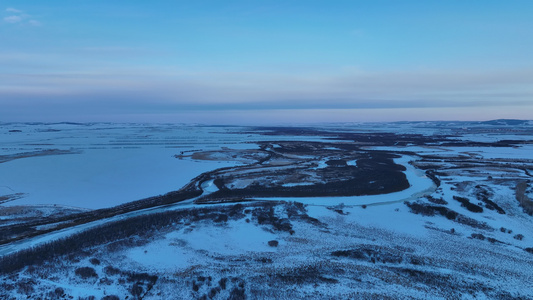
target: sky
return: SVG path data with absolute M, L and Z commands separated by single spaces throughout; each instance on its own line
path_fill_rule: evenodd
M 0 122 L 160 122 L 226 124 L 260 124 L 283 123 L 415 121 L 436 120 L 483 120 L 503 118 L 533 119 L 533 0 L 486 1 L 440 0 L 258 1 L 190 1 L 90 0 L 86 1 L 46 0 L 0 0 Z

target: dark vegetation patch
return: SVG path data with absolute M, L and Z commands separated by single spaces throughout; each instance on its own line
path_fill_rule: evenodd
M 20 153 L 5 155 L 0 155 L 0 163 L 2 163 L 13 160 L 18 159 L 32 157 L 46 156 L 53 155 L 79 154 L 82 153 L 78 150 L 71 150 L 51 149 L 44 149 L 46 150 L 42 150 L 27 152 Z
M 24 193 L 16 193 L 14 194 L 4 195 L 0 196 L 0 204 L 7 203 L 7 202 L 17 200 L 24 197 Z M 6 208 L 2 209 L 5 210 L 5 209 Z
M 462 197 L 457 196 L 453 196 L 453 199 L 461 203 L 461 206 L 466 208 L 468 210 L 475 213 L 479 213 L 483 212 L 483 208 L 475 204 L 471 203 L 469 199 Z
M 447 205 L 448 203 L 447 201 L 442 198 L 435 198 L 429 195 L 425 198 L 430 202 L 434 204 L 443 205 Z
M 252 211 L 252 215 L 259 225 L 271 225 L 275 230 L 288 232 L 292 235 L 294 233 L 291 222 L 288 218 L 279 218 L 276 214 L 273 206 L 266 208 L 257 208 Z
M 211 276 L 198 276 L 190 282 L 192 298 L 197 299 L 227 299 L 242 300 L 246 299 L 246 283 L 242 278 L 236 277 L 223 277 L 217 281 Z
M 265 264 L 269 264 L 273 262 L 273 260 L 271 258 L 262 257 L 254 259 L 255 261 Z
M 495 243 L 502 244 L 507 244 L 501 241 L 491 237 L 487 237 L 487 240 L 492 243 L 495 244 Z
M 482 121 L 478 122 L 481 124 L 497 126 L 520 126 L 527 125 L 529 121 L 525 120 L 511 119 L 495 119 L 497 120 Z
M 433 170 L 426 170 L 425 175 L 432 180 L 437 187 L 440 187 L 441 183 L 440 179 L 437 177 L 437 173 Z
M 363 244 L 355 248 L 346 250 L 340 250 L 332 252 L 331 255 L 337 257 L 343 257 L 372 263 L 393 264 L 399 264 L 426 265 L 426 259 L 420 256 L 413 254 L 411 249 L 399 248 L 392 248 L 383 246 Z
M 239 199 L 269 197 L 310 197 L 343 196 L 374 195 L 400 191 L 410 187 L 404 172 L 406 167 L 393 163 L 394 155 L 378 152 L 373 152 L 357 160 L 357 166 L 340 166 L 333 164 L 328 167 L 315 170 L 316 176 L 321 179 L 313 184 L 302 186 L 284 186 L 280 183 L 274 185 L 274 182 L 283 182 L 283 177 L 293 175 L 298 169 L 279 170 L 261 169 L 253 175 L 247 175 L 242 179 L 253 179 L 253 183 L 244 188 L 238 189 L 227 186 L 236 178 L 230 176 L 226 178 L 222 175 L 218 177 L 214 181 L 219 190 L 205 197 L 206 200 L 213 201 L 219 199 Z M 265 180 L 265 178 L 272 178 L 272 180 Z
M 344 211 L 345 206 L 344 203 L 342 203 L 334 206 L 330 206 L 326 207 L 328 209 L 337 213 L 341 215 L 347 215 L 350 213 Z
M 287 202 L 284 206 L 287 216 L 289 219 L 293 219 L 302 221 L 315 226 L 325 226 L 324 224 L 317 219 L 310 216 L 307 213 L 306 207 L 303 203 L 299 202 Z
M 280 243 L 276 240 L 270 240 L 272 241 L 268 241 L 268 245 L 272 247 L 277 247 L 279 244 Z
M 438 214 L 458 223 L 466 225 L 475 228 L 487 230 L 493 230 L 487 223 L 478 221 L 456 212 L 446 207 L 442 206 L 430 205 L 425 203 L 415 202 L 404 202 L 410 209 L 411 212 L 415 214 L 420 214 L 424 216 L 434 216 Z
M 511 234 L 512 232 L 512 230 L 510 229 L 504 228 L 506 227 L 501 227 L 500 230 L 502 233 L 506 233 Z
M 139 273 L 131 271 L 123 271 L 119 269 L 112 266 L 106 266 L 104 269 L 104 273 L 109 277 L 100 278 L 100 283 L 111 285 L 115 285 L 117 284 L 129 286 L 128 290 L 133 298 L 134 299 L 141 299 L 151 290 L 158 280 L 158 276 L 145 273 Z
M 316 226 L 323 226 L 323 224 L 318 220 L 308 215 L 305 208 L 304 204 L 297 202 L 288 202 L 283 205 L 284 211 L 287 217 L 284 217 L 275 211 L 277 204 L 272 202 L 268 202 L 263 205 L 255 208 L 251 211 L 252 217 L 259 225 L 268 225 L 272 226 L 274 230 L 286 232 L 294 235 L 294 231 L 290 220 L 300 220 Z
M 375 263 L 389 263 L 398 264 L 403 262 L 403 254 L 396 251 L 392 251 L 392 249 L 373 245 L 362 245 L 355 249 L 334 251 L 330 254 L 336 257 L 343 257 Z
M 453 282 L 453 278 L 449 275 L 444 275 L 437 273 L 429 271 L 423 271 L 411 268 L 394 268 L 393 270 L 397 273 L 404 276 L 408 277 L 410 281 L 413 281 L 425 284 L 425 285 L 443 287 L 449 287 Z
M 64 299 L 66 295 L 64 289 L 60 287 L 59 287 L 52 291 L 48 292 L 47 295 L 47 299 Z
M 445 217 L 450 220 L 456 220 L 458 213 L 446 207 L 442 206 L 429 205 L 424 203 L 414 202 L 413 203 L 409 202 L 404 202 L 410 209 L 411 213 L 420 214 L 424 216 L 435 216 L 437 213 Z
M 505 244 L 503 242 L 491 237 L 487 237 L 482 234 L 478 233 L 472 233 L 470 238 L 472 239 L 476 239 L 484 241 L 485 240 L 486 240 L 491 243 L 495 244 L 496 243 L 501 244 Z
M 436 138 L 419 134 L 400 134 L 385 132 L 357 132 L 335 131 L 331 131 L 310 127 L 256 127 L 250 129 L 249 133 L 260 134 L 270 136 L 284 136 L 288 135 L 293 136 L 320 136 L 331 139 L 352 141 L 363 145 L 368 144 L 379 146 L 405 146 L 413 144 L 416 145 L 424 145 L 433 144 Z M 444 141 L 454 142 L 454 140 L 448 140 L 446 136 L 439 136 L 438 139 Z M 332 144 L 337 147 L 338 144 Z
M 517 235 L 513 236 L 514 239 L 519 240 L 520 240 L 520 241 L 524 239 L 524 235 L 520 234 L 515 234 Z
M 500 214 L 505 214 L 506 212 L 498 205 L 494 202 L 489 199 L 490 196 L 492 196 L 490 192 L 485 187 L 481 185 L 477 185 L 476 188 L 476 198 L 484 203 L 486 208 L 490 210 L 494 210 L 498 212 Z
M 335 166 L 340 167 L 347 166 L 347 164 L 345 160 L 338 159 L 336 160 L 330 160 L 326 161 L 326 164 L 329 166 Z
M 21 279 L 17 281 L 13 287 L 9 287 L 9 289 L 10 289 L 14 288 L 19 294 L 26 295 L 30 298 L 30 296 L 34 294 L 35 290 L 35 286 L 37 285 L 36 281 L 33 279 Z
M 528 184 L 528 182 L 522 181 L 517 184 L 515 191 L 516 198 L 522 207 L 525 213 L 530 214 L 528 215 L 533 215 L 533 201 L 527 196 L 526 191 Z
M 518 140 L 502 140 L 494 142 L 484 142 L 466 141 L 460 136 L 455 136 L 459 138 L 449 135 L 430 136 L 419 134 L 411 134 L 384 132 L 352 132 L 331 130 L 327 130 L 311 127 L 275 127 L 269 126 L 267 127 L 254 127 L 244 133 L 260 134 L 270 136 L 319 136 L 333 140 L 342 140 L 351 141 L 365 145 L 384 146 L 402 146 L 415 145 L 419 146 L 436 145 L 447 147 L 510 147 L 524 143 L 524 141 Z M 337 147 L 338 144 L 332 144 Z
M 312 155 L 325 157 L 345 155 L 345 158 L 333 158 L 327 161 L 328 167 L 315 169 L 303 168 L 297 165 L 303 160 L 310 160 L 307 158 L 303 159 L 293 158 L 294 164 L 284 169 L 274 169 L 257 167 L 257 172 L 247 172 L 239 175 L 240 167 L 232 167 L 230 173 L 220 172 L 211 172 L 198 182 L 212 179 L 219 190 L 205 196 L 199 201 L 209 203 L 220 201 L 228 202 L 228 198 L 233 201 L 251 198 L 266 197 L 311 197 L 334 196 L 374 195 L 399 191 L 410 187 L 404 173 L 406 167 L 394 163 L 393 158 L 397 158 L 397 155 L 382 151 L 374 151 L 370 150 L 360 151 L 358 147 L 351 144 L 342 144 L 311 142 L 296 142 L 280 141 L 278 142 L 265 142 L 260 144 L 260 148 L 271 154 L 270 157 L 280 157 L 284 154 L 291 154 L 291 157 L 295 157 Z M 309 177 L 315 183 L 303 186 L 287 186 L 283 184 L 288 177 L 294 180 L 303 180 Z M 242 188 L 234 188 L 234 180 L 253 180 L 252 184 Z M 302 171 L 315 172 L 314 176 L 304 175 L 294 179 L 294 174 Z M 357 167 L 347 165 L 346 159 L 357 159 Z M 281 145 L 273 150 L 273 144 Z M 336 150 L 331 149 L 334 145 Z
M 97 278 L 98 276 L 94 268 L 88 267 L 80 267 L 75 270 L 75 274 L 83 279 L 93 278 Z
M 474 219 L 461 214 L 458 214 L 457 218 L 455 220 L 456 222 L 469 226 L 473 228 L 481 229 L 485 230 L 492 231 L 495 229 L 491 227 L 485 222 L 478 221 Z
M 485 240 L 486 238 L 483 234 L 477 233 L 472 233 L 471 236 L 471 238 L 481 240 Z
M 285 283 L 301 285 L 301 284 L 320 283 L 326 283 L 331 284 L 338 283 L 338 280 L 326 276 L 327 271 L 323 270 L 319 267 L 314 265 L 307 265 L 293 268 L 279 272 L 273 275 L 275 278 Z

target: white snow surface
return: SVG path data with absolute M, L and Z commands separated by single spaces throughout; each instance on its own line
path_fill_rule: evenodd
M 25 157 L 0 163 L 0 196 L 17 193 L 24 193 L 24 198 L 6 203 L 5 205 L 29 205 L 52 204 L 74 206 L 93 209 L 109 207 L 136 200 L 178 190 L 199 174 L 219 168 L 237 165 L 235 161 L 195 161 L 188 159 L 178 159 L 173 156 L 183 151 L 218 149 L 222 147 L 241 149 L 257 149 L 257 145 L 242 142 L 242 138 L 224 128 L 165 125 L 154 126 L 148 125 L 103 124 L 89 125 L 72 125 L 66 124 L 44 125 L 16 124 L 18 125 L 3 125 L 8 129 L 15 128 L 22 131 L 18 133 L 0 132 L 1 145 L 0 156 L 10 155 L 52 149 L 75 150 L 77 154 L 71 154 Z
M 52 274 L 38 279 L 27 276 L 24 270 L 16 280 L 28 279 L 37 280 L 43 289 L 61 287 L 73 297 L 95 296 L 99 299 L 110 294 L 129 296 L 129 290 L 116 284 L 108 285 L 81 280 L 73 275 L 73 268 L 84 266 L 94 267 L 101 278 L 106 277 L 102 270 L 105 265 L 112 265 L 124 270 L 157 274 L 160 279 L 154 290 L 145 299 L 177 298 L 188 299 L 200 297 L 190 291 L 191 281 L 199 275 L 213 276 L 215 283 L 219 278 L 232 276 L 246 278 L 247 295 L 258 298 L 276 298 L 268 295 L 282 295 L 289 299 L 351 299 L 359 297 L 353 292 L 363 288 L 393 298 L 438 299 L 439 284 L 432 290 L 422 283 L 413 281 L 409 287 L 396 284 L 402 277 L 390 272 L 398 268 L 410 268 L 423 272 L 432 272 L 457 278 L 458 282 L 473 281 L 485 283 L 511 293 L 518 292 L 533 298 L 527 283 L 532 281 L 533 259 L 523 248 L 532 247 L 533 219 L 522 211 L 515 198 L 514 183 L 499 183 L 487 180 L 487 175 L 470 174 L 463 169 L 447 170 L 449 175 L 440 177 L 442 185 L 437 189 L 431 180 L 409 163 L 414 157 L 405 155 L 394 162 L 406 166 L 405 174 L 411 186 L 404 191 L 382 195 L 350 197 L 292 198 L 270 198 L 265 200 L 287 200 L 307 203 L 307 214 L 327 225 L 323 227 L 292 219 L 294 234 L 276 231 L 268 226 L 246 222 L 251 216 L 223 223 L 197 222 L 190 224 L 178 224 L 151 237 L 147 243 L 109 253 L 104 245 L 91 250 L 104 262 L 99 266 L 90 265 L 86 259 L 78 263 L 66 261 L 60 268 L 47 267 Z M 152 126 L 139 124 L 132 126 L 109 124 L 78 125 L 66 124 L 45 125 L 9 124 L 1 134 L 0 156 L 47 149 L 82 150 L 80 154 L 28 157 L 0 163 L 0 196 L 24 192 L 27 197 L 7 203 L 11 205 L 32 204 L 63 204 L 92 208 L 106 207 L 178 189 L 201 172 L 236 164 L 231 162 L 181 160 L 173 157 L 181 151 L 214 150 L 224 147 L 235 149 L 257 149 L 254 143 L 244 143 L 238 135 L 229 134 L 227 128 L 201 128 L 171 125 Z M 532 145 L 523 145 L 517 148 L 473 147 L 378 147 L 383 150 L 408 151 L 445 156 L 474 154 L 485 159 L 531 159 Z M 202 207 L 217 208 L 212 205 L 195 205 L 193 199 L 171 206 L 146 209 L 70 228 L 0 247 L 0 255 L 63 237 L 111 221 L 154 212 Z M 428 264 L 414 265 L 405 260 L 397 265 L 331 256 L 331 251 L 357 249 L 362 245 L 395 247 L 425 258 Z M 286 269 L 305 270 L 313 266 L 347 270 L 336 275 L 337 283 L 307 282 L 278 287 L 263 285 L 263 274 L 282 274 Z M 411 213 L 403 201 L 426 201 L 424 194 L 448 201 L 447 207 L 465 216 L 487 224 L 495 230 L 482 230 L 449 220 L 440 215 L 426 216 Z M 491 199 L 506 210 L 506 215 L 485 209 L 483 214 L 470 212 L 452 197 L 456 195 L 476 199 L 471 186 L 483 184 L 494 192 Z M 462 294 L 462 299 L 486 299 L 486 295 L 474 284 L 471 290 Z M 499 244 L 470 238 L 472 233 L 482 233 L 503 242 Z M 271 294 L 250 294 L 253 281 Z M 437 130 L 428 124 L 419 123 L 425 134 L 434 134 Z M 206 193 L 217 191 L 212 181 L 206 181 L 203 186 Z M 409 124 L 396 124 L 398 131 L 408 131 Z M 489 174 L 505 176 L 503 171 L 481 170 Z M 269 240 L 279 240 L 279 247 L 268 247 Z M 271 258 L 271 263 L 258 262 L 256 258 Z M 524 242 L 514 238 L 515 234 L 525 234 Z M 20 129 L 23 133 L 8 133 L 7 129 Z M 392 277 L 379 277 L 380 270 Z M 504 227 L 513 233 L 501 232 L 499 227 Z M 273 138 L 258 136 L 256 141 Z M 337 205 L 343 213 L 332 210 Z M 330 278 L 333 273 L 323 275 Z
M 266 231 L 259 227 L 247 223 L 243 220 L 231 221 L 226 224 L 218 226 L 198 224 L 187 227 L 181 230 L 170 232 L 162 238 L 141 247 L 136 247 L 127 251 L 126 256 L 144 268 L 163 269 L 168 271 L 183 269 L 193 265 L 205 262 L 206 254 L 211 256 L 215 255 L 227 255 L 231 256 L 257 252 L 270 252 L 274 249 L 266 244 L 267 242 L 276 238 L 275 234 Z

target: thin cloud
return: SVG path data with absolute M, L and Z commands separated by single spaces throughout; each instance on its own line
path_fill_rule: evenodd
M 42 23 L 36 20 L 29 20 L 28 23 L 30 25 L 35 26 L 39 27 L 37 26 L 42 26 Z
M 40 21 L 33 19 L 31 15 L 25 13 L 21 10 L 17 9 L 11 7 L 6 9 L 5 12 L 9 13 L 10 15 L 3 18 L 4 23 L 16 24 L 18 23 L 37 27 L 43 25 Z
M 9 9 L 8 7 L 5 11 L 9 13 L 22 13 L 22 11 L 11 7 Z
M 12 24 L 21 22 L 24 19 L 20 16 L 14 16 L 14 15 L 12 16 L 4 17 L 3 20 L 8 23 L 12 23 Z

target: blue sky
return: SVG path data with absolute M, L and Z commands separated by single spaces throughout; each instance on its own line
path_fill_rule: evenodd
M 69 1 L 7 0 L 0 2 L 0 121 L 122 121 L 230 123 L 337 122 L 419 120 L 479 120 L 499 118 L 533 119 L 533 0 L 485 1 L 432 0 L 416 1 L 383 0 L 361 1 Z

